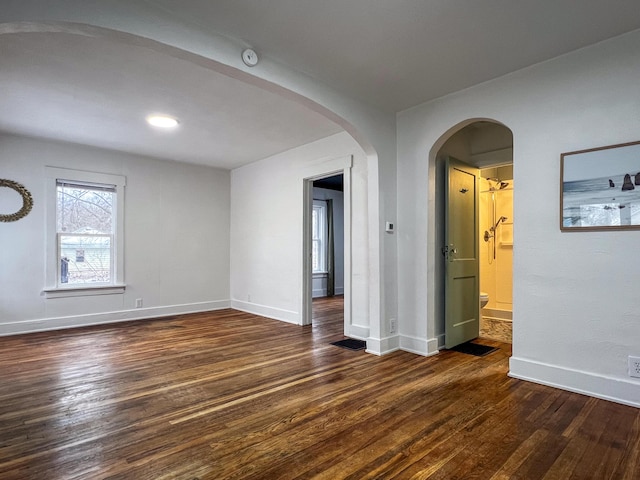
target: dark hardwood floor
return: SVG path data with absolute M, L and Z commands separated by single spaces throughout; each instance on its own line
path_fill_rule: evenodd
M 314 326 L 300 327 L 231 310 L 112 325 L 0 338 L 0 479 L 287 479 L 302 478 L 339 479 L 604 479 L 627 480 L 640 478 L 640 410 L 513 379 L 507 377 L 510 345 L 492 342 L 501 349 L 483 358 L 449 351 L 427 358 L 400 351 L 383 357 L 331 346 L 330 342 L 342 338 L 341 301 L 324 299 L 314 302 Z

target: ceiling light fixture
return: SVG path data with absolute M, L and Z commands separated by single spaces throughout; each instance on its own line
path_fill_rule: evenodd
M 154 114 L 155 115 L 147 115 L 146 120 L 151 126 L 162 128 L 169 129 L 177 127 L 179 123 L 177 119 L 170 116 Z

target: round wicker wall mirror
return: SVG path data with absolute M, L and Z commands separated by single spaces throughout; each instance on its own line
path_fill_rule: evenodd
M 4 214 L 0 213 L 0 222 L 11 222 L 16 221 L 26 216 L 31 210 L 33 206 L 33 199 L 31 193 L 21 184 L 12 180 L 0 179 L 0 187 L 6 187 L 14 190 L 22 197 L 23 205 L 17 212 L 9 214 Z

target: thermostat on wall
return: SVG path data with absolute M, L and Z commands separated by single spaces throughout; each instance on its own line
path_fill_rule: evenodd
M 390 222 L 386 222 L 386 224 L 385 231 L 388 233 L 393 233 L 394 229 L 394 224 Z

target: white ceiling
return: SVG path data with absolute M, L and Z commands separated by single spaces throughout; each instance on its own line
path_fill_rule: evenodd
M 640 0 L 256 0 L 145 0 L 190 23 L 245 41 L 260 53 L 306 73 L 344 92 L 387 110 L 396 112 L 620 34 L 640 28 Z
M 0 131 L 60 140 L 158 157 L 231 169 L 339 132 L 341 128 L 320 115 L 294 102 L 184 60 L 148 49 L 103 38 L 56 33 L 22 33 L 2 36 L 0 57 Z M 144 116 L 156 112 L 174 115 L 181 123 L 176 131 L 160 131 L 147 125 Z
M 342 92 L 392 113 L 640 27 L 640 1 L 632 0 L 254 0 L 134 0 L 202 30 L 214 31 L 254 47 L 260 55 L 316 78 Z M 51 138 L 182 161 L 233 168 L 341 131 L 339 126 L 299 104 L 179 58 L 138 46 L 126 45 L 110 38 L 44 33 L 18 33 L 1 36 L 0 53 L 0 131 Z M 167 112 L 181 119 L 179 130 L 163 135 L 144 124 L 144 115 L 153 111 Z

